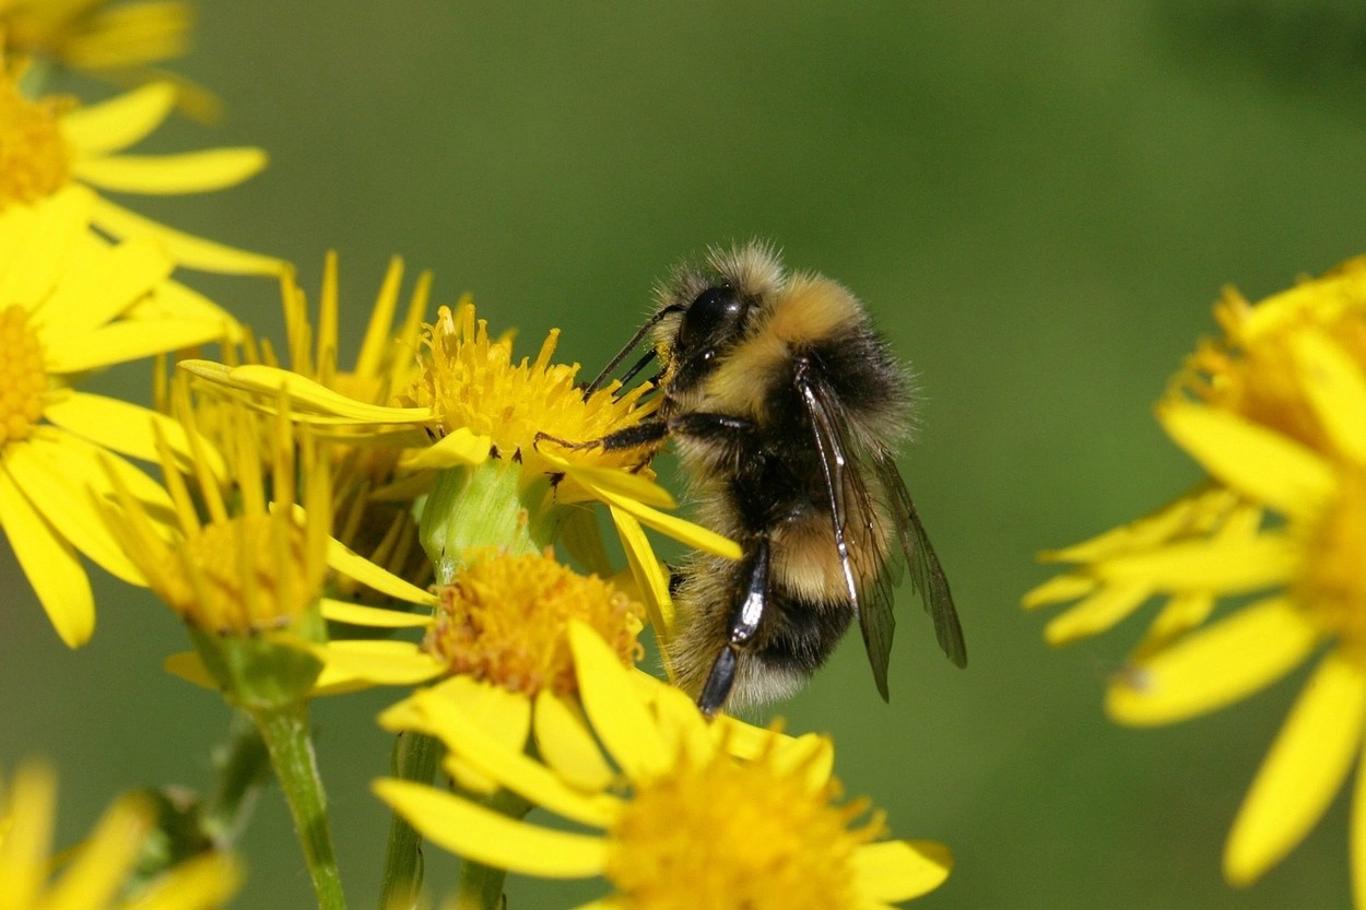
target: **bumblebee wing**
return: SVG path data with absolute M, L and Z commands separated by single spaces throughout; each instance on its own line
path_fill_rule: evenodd
M 831 510 L 834 538 L 847 593 L 856 610 L 865 647 L 878 691 L 884 700 L 889 699 L 888 672 L 895 622 L 892 610 L 893 594 L 890 568 L 883 556 L 891 550 L 881 538 L 882 532 L 855 448 L 850 443 L 835 395 L 826 383 L 814 373 L 809 362 L 798 361 L 794 382 L 810 423 Z M 879 563 L 863 573 L 855 572 L 854 560 L 876 559 Z M 860 575 L 875 580 L 866 588 L 858 582 Z M 850 537 L 861 545 L 857 553 L 850 553 Z M 851 518 L 857 516 L 857 526 L 851 527 Z
M 948 582 L 904 482 L 892 458 L 883 452 L 871 460 L 893 519 L 900 545 L 909 566 L 913 584 L 934 624 L 937 641 L 944 652 L 956 666 L 965 667 L 967 660 L 966 646 Z

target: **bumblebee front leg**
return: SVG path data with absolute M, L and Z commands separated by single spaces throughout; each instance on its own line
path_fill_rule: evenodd
M 668 436 L 674 434 L 704 439 L 729 438 L 752 431 L 755 424 L 744 418 L 710 412 L 691 412 L 666 419 L 652 419 L 595 439 L 579 441 L 571 441 L 542 432 L 536 433 L 535 442 L 549 441 L 571 450 L 584 450 L 596 448 L 609 451 L 637 448 L 659 442 Z
M 767 538 L 760 538 L 742 564 L 742 593 L 737 603 L 732 606 L 726 643 L 713 665 L 703 686 L 697 704 L 706 716 L 711 717 L 724 705 L 733 687 L 739 668 L 740 660 L 753 644 L 762 620 L 767 598 L 769 563 L 769 544 Z

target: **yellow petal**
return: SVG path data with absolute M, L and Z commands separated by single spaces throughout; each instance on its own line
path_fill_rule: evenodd
M 1304 330 L 1292 337 L 1291 344 L 1304 389 L 1320 423 L 1338 450 L 1349 459 L 1358 463 L 1366 463 L 1366 378 L 1357 362 L 1325 333 L 1317 330 Z
M 594 629 L 575 619 L 568 628 L 582 703 L 599 738 L 620 767 L 634 780 L 660 771 L 669 765 L 663 740 L 644 704 L 635 696 L 627 669 L 623 667 L 616 653 L 605 644 Z
M 109 191 L 148 194 L 181 194 L 213 191 L 237 185 L 258 173 L 267 165 L 267 155 L 260 148 L 222 148 L 167 155 L 127 155 L 81 158 L 74 163 L 73 172 L 77 178 Z
M 1106 631 L 1135 611 L 1149 597 L 1151 590 L 1146 584 L 1126 582 L 1106 586 L 1052 619 L 1045 628 L 1045 639 L 1050 645 L 1061 646 Z
M 95 198 L 87 188 L 71 185 L 34 207 L 10 207 L 0 219 L 0 299 L 7 306 L 15 302 L 31 311 L 52 291 L 66 271 L 69 259 L 85 233 Z
M 133 901 L 121 905 L 119 910 L 206 910 L 224 905 L 240 887 L 241 873 L 236 862 L 227 854 L 211 853 L 197 856 L 181 863 L 159 877 Z
M 1115 583 L 1143 583 L 1160 591 L 1189 591 L 1248 592 L 1286 581 L 1294 574 L 1302 558 L 1302 547 L 1285 533 L 1267 533 L 1252 537 L 1229 536 L 1207 541 L 1200 540 L 1177 543 L 1132 555 L 1116 557 L 1097 564 L 1091 569 L 1097 576 Z
M 648 615 L 657 637 L 670 679 L 674 679 L 672 660 L 667 648 L 675 635 L 675 611 L 668 589 L 668 580 L 638 522 L 632 516 L 615 506 L 610 506 L 611 515 L 632 572 L 643 596 Z
M 718 714 L 712 721 L 710 726 L 714 736 L 718 742 L 723 743 L 727 752 L 735 757 L 747 760 L 759 759 L 774 747 L 774 739 L 784 736 L 774 730 L 755 726 L 728 715 Z
M 104 450 L 67 430 L 44 426 L 41 433 L 32 436 L 27 443 L 41 449 L 45 459 L 59 465 L 62 472 L 91 488 L 102 499 L 111 501 L 117 496 L 106 469 L 112 470 L 132 495 L 153 518 L 169 523 L 174 521 L 174 506 L 167 491 L 147 474 L 124 459 Z
M 132 869 L 142 846 L 153 826 L 153 816 L 148 805 L 139 797 L 123 797 L 111 806 L 89 838 L 81 845 L 57 885 L 50 889 L 42 904 L 43 910 L 84 910 L 106 907 L 118 892 Z
M 423 694 L 426 699 L 448 701 L 462 711 L 464 716 L 480 726 L 508 748 L 520 752 L 525 747 L 531 724 L 531 701 L 526 695 L 509 691 L 502 687 L 458 674 L 442 681 Z
M 600 791 L 609 785 L 613 777 L 613 773 L 581 714 L 564 700 L 544 689 L 537 695 L 532 715 L 533 729 L 537 751 L 548 766 L 573 787 L 590 792 Z
M 130 584 L 145 586 L 145 579 L 130 560 L 96 508 L 95 491 L 83 485 L 81 476 L 63 472 L 61 462 L 44 457 L 45 448 L 37 445 L 15 446 L 6 453 L 5 467 L 29 501 L 64 539 L 111 574 Z M 98 465 L 91 465 L 87 474 L 98 471 Z
M 480 465 L 489 458 L 492 441 L 489 437 L 477 434 L 467 428 L 461 427 L 449 433 L 432 445 L 405 453 L 400 462 L 401 466 L 407 470 L 442 469 L 454 467 Z
M 352 625 L 376 628 L 416 628 L 429 626 L 432 622 L 430 614 L 425 615 L 406 612 L 399 610 L 370 607 L 341 601 L 324 597 L 320 602 L 320 610 L 325 619 Z
M 1106 703 L 1108 714 L 1117 722 L 1134 725 L 1154 725 L 1178 721 L 1216 710 L 1270 684 L 1302 662 L 1320 640 L 1320 633 L 1291 603 L 1279 597 L 1258 602 L 1189 636 L 1169 648 L 1121 673 L 1108 688 Z
M 172 261 L 158 244 L 144 237 L 122 243 L 110 250 L 103 241 L 91 240 L 104 249 L 89 264 L 66 275 L 53 294 L 44 301 L 38 311 L 44 314 L 43 341 L 48 346 L 64 344 L 67 338 L 95 330 L 123 313 L 169 275 L 173 267 Z
M 93 597 L 87 576 L 74 551 L 34 509 L 5 468 L 0 468 L 0 524 L 9 539 L 13 552 L 59 636 L 68 647 L 77 647 L 86 643 L 93 633 L 95 624 Z M 11 444 L 8 448 L 10 455 L 18 446 Z
M 175 86 L 157 82 L 117 96 L 106 101 L 79 108 L 62 116 L 60 125 L 65 138 L 83 156 L 116 151 L 134 144 L 149 135 L 164 121 L 174 107 L 176 96 Z
M 197 652 L 187 651 L 169 655 L 163 662 L 163 669 L 168 673 L 192 684 L 211 691 L 218 691 L 220 685 L 210 672 Z
M 463 760 L 478 773 L 520 795 L 531 803 L 583 824 L 605 828 L 614 822 L 620 811 L 621 800 L 606 794 L 585 795 L 568 787 L 550 769 L 526 755 L 523 742 L 510 741 L 489 728 L 486 721 L 475 720 L 455 701 L 427 691 L 415 696 L 431 725 L 443 731 L 442 739 L 451 749 L 450 756 Z
M 700 763 L 705 761 L 717 751 L 709 726 L 692 698 L 682 691 L 670 685 L 657 684 L 649 687 L 649 699 L 658 718 L 657 726 L 665 743 L 666 754 L 687 756 Z M 641 673 L 634 678 L 639 679 L 648 675 Z
M 49 347 L 46 352 L 47 370 L 57 373 L 76 373 L 186 348 L 218 340 L 221 336 L 221 327 L 198 320 L 141 320 L 137 321 L 120 321 L 89 332 L 64 338 L 60 347 Z
M 643 524 L 663 533 L 693 548 L 732 560 L 739 560 L 743 554 L 738 544 L 721 535 L 675 516 L 665 513 L 634 500 L 621 496 L 602 487 L 591 487 L 595 495 L 603 501 L 633 516 Z
M 1151 625 L 1133 656 L 1134 660 L 1141 661 L 1166 648 L 1208 619 L 1215 606 L 1215 598 L 1208 593 L 1178 594 L 1170 598 Z
M 442 672 L 444 666 L 411 642 L 383 640 L 338 640 L 312 648 L 314 654 L 325 663 L 316 687 L 329 691 L 335 687 L 359 683 L 374 685 L 410 685 L 426 681 Z
M 36 898 L 47 874 L 48 856 L 52 840 L 56 798 L 56 780 L 53 772 L 44 765 L 21 765 L 13 776 L 10 792 L 5 795 L 8 801 L 5 835 L 0 838 L 0 881 L 5 884 L 0 890 L 0 910 L 29 910 L 36 905 Z
M 246 391 L 276 395 L 283 392 L 289 397 L 291 405 L 350 420 L 360 424 L 371 424 L 383 426 L 428 423 L 434 418 L 429 408 L 392 408 L 370 404 L 349 398 L 299 374 L 279 368 L 255 364 L 229 368 L 209 361 L 185 360 L 177 365 L 202 378 Z
M 861 892 L 874 900 L 898 902 L 914 899 L 936 889 L 950 876 L 954 863 L 952 855 L 947 846 L 931 841 L 888 841 L 864 845 L 856 851 L 854 861 Z
M 1254 501 L 1268 505 L 1287 515 L 1302 517 L 1311 515 L 1335 492 L 1336 484 L 1331 467 L 1316 454 L 1297 442 L 1231 413 L 1193 404 L 1173 403 L 1160 408 L 1158 416 L 1169 435 L 1213 475 Z
M 601 874 L 606 856 L 606 844 L 602 838 L 551 830 L 513 820 L 456 796 L 427 786 L 395 779 L 380 779 L 371 786 L 378 797 L 404 818 L 428 840 L 467 859 L 522 874 L 546 878 L 582 878 Z
M 671 509 L 676 507 L 677 503 L 668 491 L 645 476 L 622 469 L 574 464 L 554 452 L 538 450 L 539 456 L 590 489 L 603 489 L 658 508 Z
M 328 538 L 327 565 L 332 569 L 382 594 L 415 604 L 430 605 L 437 603 L 437 596 L 408 582 L 359 555 L 334 538 Z
M 1366 713 L 1366 674 L 1356 662 L 1337 653 L 1330 653 L 1311 676 L 1261 767 L 1235 821 L 1224 854 L 1224 875 L 1235 887 L 1251 884 L 1299 843 L 1324 813 L 1346 778 L 1361 749 L 1361 740 Z
M 188 471 L 194 460 L 188 435 L 182 423 L 156 411 L 112 398 L 72 390 L 61 399 L 48 405 L 43 415 L 56 424 L 92 442 L 144 461 L 155 463 L 159 461 L 154 426 L 158 426 L 182 469 Z M 226 466 L 218 451 L 201 439 L 202 459 L 216 478 L 224 479 L 227 475 Z
M 240 343 L 243 339 L 243 328 L 227 311 L 203 295 L 178 282 L 168 280 L 156 284 L 149 296 L 141 300 L 128 310 L 125 317 L 135 319 L 167 319 L 196 320 L 210 322 L 220 327 L 223 340 L 229 343 Z
M 1236 503 L 1236 495 L 1224 488 L 1203 488 L 1182 497 L 1150 514 L 1073 545 L 1039 554 L 1041 561 L 1086 563 L 1156 546 L 1190 530 L 1211 527 Z
M 162 242 L 179 265 L 189 268 L 224 274 L 245 274 L 276 275 L 283 269 L 284 263 L 279 259 L 236 249 L 222 244 L 172 229 L 136 214 L 103 198 L 94 201 L 93 222 L 102 230 L 115 237 L 122 238 L 149 236 Z
M 1085 596 L 1093 591 L 1098 583 L 1090 576 L 1064 574 L 1051 578 L 1027 592 L 1022 599 L 1022 606 L 1028 610 L 1051 604 L 1073 600 Z

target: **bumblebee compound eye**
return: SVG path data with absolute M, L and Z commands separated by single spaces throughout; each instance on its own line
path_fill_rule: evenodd
M 738 326 L 745 310 L 745 303 L 730 285 L 721 285 L 708 288 L 696 297 L 684 314 L 680 338 L 684 345 L 690 347 L 720 341 Z

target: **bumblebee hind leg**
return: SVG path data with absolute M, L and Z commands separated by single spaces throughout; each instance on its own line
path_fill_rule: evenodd
M 701 691 L 698 701 L 699 708 L 709 717 L 714 715 L 725 703 L 731 692 L 742 661 L 754 644 L 763 616 L 768 593 L 769 559 L 769 543 L 767 538 L 759 538 L 741 564 L 740 584 L 735 601 L 731 606 L 725 644 L 713 663 Z

